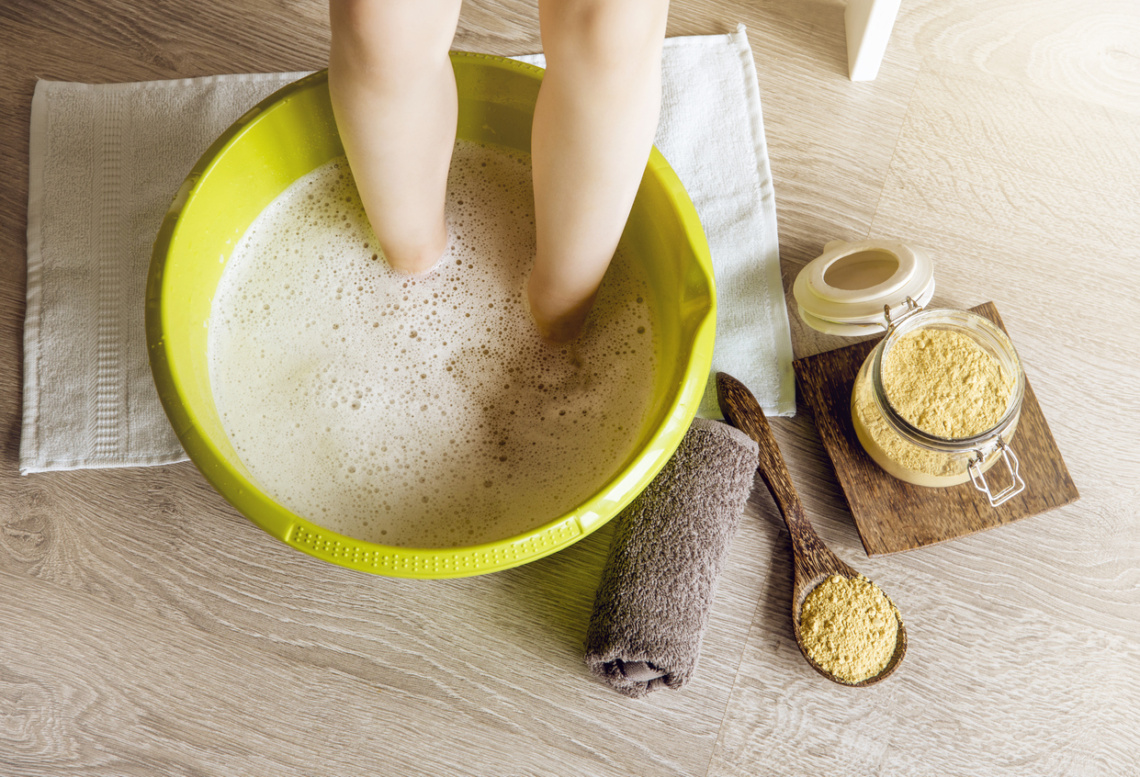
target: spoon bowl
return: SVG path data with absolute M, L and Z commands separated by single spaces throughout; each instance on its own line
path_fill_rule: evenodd
M 805 659 L 816 671 L 836 683 L 853 687 L 862 687 L 878 683 L 893 673 L 905 655 L 907 647 L 907 633 L 901 618 L 898 619 L 898 628 L 894 650 L 884 669 L 875 675 L 857 682 L 852 682 L 836 676 L 817 663 L 805 648 L 801 630 L 802 609 L 807 596 L 819 585 L 833 575 L 838 575 L 847 579 L 857 578 L 860 574 L 834 556 L 837 566 L 834 570 L 816 575 L 806 582 L 801 580 L 800 565 L 796 564 L 796 579 L 794 584 L 792 604 L 792 618 L 794 635 L 801 652 Z M 846 573 L 839 568 L 847 569 Z
M 858 577 L 859 573 L 836 556 L 817 535 L 808 520 L 769 424 L 754 396 L 744 385 L 727 373 L 719 372 L 716 377 L 718 400 L 725 419 L 757 442 L 760 449 L 759 471 L 780 510 L 792 539 L 794 576 L 791 612 L 795 639 L 805 659 L 820 674 L 836 683 L 854 687 L 864 687 L 878 683 L 893 673 L 905 655 L 907 644 L 907 635 L 902 619 L 896 614 L 898 627 L 894 652 L 883 670 L 873 676 L 854 683 L 838 677 L 817 663 L 806 650 L 801 629 L 802 608 L 807 596 L 820 584 L 834 574 L 849 580 Z

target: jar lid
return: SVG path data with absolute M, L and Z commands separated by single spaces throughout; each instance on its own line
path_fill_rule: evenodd
M 800 316 L 809 326 L 824 333 L 851 336 L 881 333 L 890 325 L 884 309 L 890 309 L 890 320 L 897 320 L 910 306 L 908 298 L 921 308 L 928 304 L 934 293 L 933 264 L 924 254 L 896 241 L 872 239 L 852 242 L 834 241 L 825 244 L 824 253 L 807 264 L 796 277 L 793 290 Z

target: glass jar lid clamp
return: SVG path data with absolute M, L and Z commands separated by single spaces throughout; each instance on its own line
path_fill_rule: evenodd
M 968 472 L 975 488 L 986 495 L 991 506 L 995 507 L 1005 502 L 1025 489 L 1025 483 L 1019 472 L 1020 467 L 1019 460 L 1000 435 L 997 439 L 997 447 L 1000 452 L 1001 460 L 1005 465 L 1010 478 L 1010 484 L 996 493 L 992 492 L 981 467 L 984 458 L 979 450 L 977 457 L 972 459 L 968 465 Z

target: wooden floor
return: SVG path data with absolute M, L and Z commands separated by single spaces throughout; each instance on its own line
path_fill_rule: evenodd
M 723 33 L 745 22 L 755 52 L 776 191 L 785 283 L 832 238 L 893 237 L 926 247 L 934 257 L 942 305 L 997 303 L 1083 498 L 1077 504 L 984 534 L 904 554 L 866 558 L 808 414 L 773 424 L 817 530 L 838 554 L 887 589 L 907 619 L 911 647 L 900 670 L 881 686 L 852 690 L 825 683 L 802 660 L 791 638 L 789 540 L 759 479 L 721 584 L 697 678 L 685 689 L 631 702 L 591 680 L 581 659 L 585 627 L 611 532 L 603 531 L 549 559 L 489 577 L 447 582 L 394 581 L 350 572 L 294 552 L 257 530 L 224 503 L 192 466 L 18 476 L 29 109 L 35 78 L 103 82 L 322 67 L 329 43 L 323 0 L 156 0 L 8 0 L 0 5 L 0 534 L 0 775 L 748 775 L 1140 775 L 1140 390 L 1140 5 L 1133 0 L 905 0 L 877 81 L 847 81 L 842 4 L 831 0 L 674 0 L 669 35 Z M 455 46 L 503 54 L 538 50 L 537 12 L 533 2 L 468 0 Z M 799 355 L 843 344 L 805 331 L 792 320 Z

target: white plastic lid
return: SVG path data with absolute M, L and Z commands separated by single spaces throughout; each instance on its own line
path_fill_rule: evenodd
M 882 333 L 888 325 L 883 306 L 889 307 L 891 320 L 896 320 L 908 309 L 908 297 L 920 307 L 926 307 L 934 293 L 933 264 L 925 255 L 897 241 L 883 240 L 863 240 L 854 242 L 834 241 L 825 245 L 824 253 L 806 265 L 794 281 L 793 292 L 801 318 L 811 327 L 824 333 L 851 336 Z

